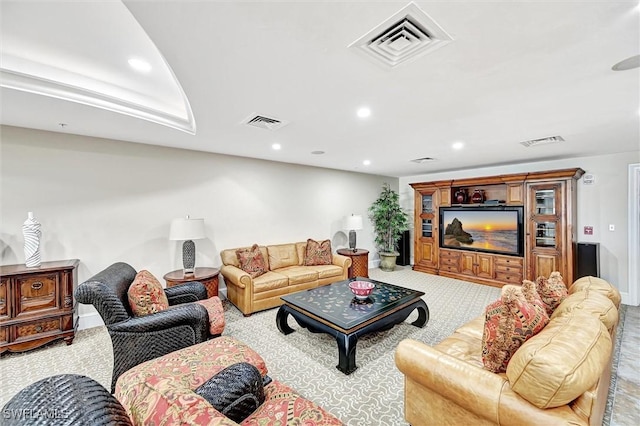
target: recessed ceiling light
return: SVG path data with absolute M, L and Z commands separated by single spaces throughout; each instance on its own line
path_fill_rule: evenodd
M 363 165 L 368 166 L 372 163 L 371 162 L 370 160 L 364 160 L 363 163 Z
M 316 155 L 321 155 L 325 154 L 325 151 L 317 150 L 316 151 L 312 151 L 311 154 Z
M 128 61 L 129 65 L 135 70 L 139 72 L 148 73 L 151 69 L 151 65 L 146 61 L 142 59 L 136 58 L 130 58 Z
M 279 150 L 281 149 L 281 145 L 279 143 L 276 143 L 272 144 L 272 149 L 275 150 Z
M 452 148 L 455 150 L 459 150 L 463 148 L 464 147 L 464 143 L 462 142 L 456 142 L 452 144 Z
M 357 116 L 361 118 L 366 118 L 370 116 L 371 115 L 371 111 L 370 108 L 366 107 L 362 107 L 357 110 Z

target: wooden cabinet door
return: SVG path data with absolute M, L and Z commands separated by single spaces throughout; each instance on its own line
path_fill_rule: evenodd
M 415 216 L 414 255 L 414 268 L 428 272 L 435 272 L 438 267 L 438 219 L 437 214 L 438 210 L 438 193 L 435 187 L 415 191 L 415 208 L 414 212 Z
M 487 278 L 491 279 L 494 278 L 494 256 L 489 254 L 476 254 L 476 274 L 478 277 Z
M 59 307 L 60 286 L 59 273 L 50 273 L 48 274 L 30 275 L 16 278 L 16 283 L 15 288 L 17 293 L 15 298 L 16 304 L 15 311 L 15 317 L 18 317 L 40 311 L 52 309 L 56 311 Z
M 475 272 L 476 254 L 468 252 L 462 252 L 461 254 L 460 269 L 460 273 L 467 275 L 475 276 Z
M 10 288 L 9 283 L 9 278 L 2 277 L 0 280 L 0 319 L 7 319 L 10 315 L 10 300 L 11 300 L 9 288 Z

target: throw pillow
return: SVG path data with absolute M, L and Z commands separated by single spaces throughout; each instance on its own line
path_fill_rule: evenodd
M 265 398 L 263 383 L 263 379 L 258 369 L 251 364 L 244 362 L 233 364 L 224 369 L 197 388 L 194 392 L 205 398 L 217 411 L 239 424 L 252 413 L 264 402 Z
M 556 308 L 568 295 L 568 290 L 560 273 L 558 272 L 552 272 L 548 279 L 542 276 L 536 279 L 536 284 L 537 290 L 546 308 L 547 314 L 550 316 Z
M 496 373 L 505 372 L 509 361 L 518 348 L 527 340 L 542 330 L 550 320 L 542 304 L 528 302 L 521 287 L 510 285 L 502 287 L 501 298 L 489 305 L 485 310 L 485 322 L 482 343 L 482 356 L 484 367 L 488 370 Z
M 331 244 L 330 240 L 326 240 L 319 242 L 312 239 L 308 239 L 305 254 L 304 265 L 308 266 L 315 265 L 332 265 L 332 255 Z
M 266 269 L 264 258 L 257 244 L 255 244 L 250 248 L 241 248 L 236 250 L 236 255 L 238 259 L 240 268 L 247 273 L 253 278 L 255 278 L 265 273 Z
M 147 270 L 140 270 L 136 275 L 128 290 L 128 301 L 134 316 L 141 316 L 150 314 L 165 310 L 169 307 L 168 299 L 160 282 Z

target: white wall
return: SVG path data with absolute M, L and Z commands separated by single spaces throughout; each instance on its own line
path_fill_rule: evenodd
M 4 126 L 1 130 L 0 239 L 0 264 L 24 263 L 23 240 L 21 226 L 30 210 L 42 224 L 42 261 L 80 258 L 79 277 L 80 283 L 116 261 L 125 261 L 138 270 L 147 269 L 161 281 L 166 272 L 182 268 L 181 243 L 167 240 L 171 219 L 188 215 L 205 219 L 207 239 L 196 241 L 196 266 L 221 266 L 219 250 L 254 244 L 269 244 L 330 238 L 334 249 L 348 245 L 347 236 L 341 228 L 342 217 L 354 213 L 366 216 L 368 206 L 378 197 L 383 181 L 397 189 L 399 179 L 154 146 Z M 364 219 L 364 229 L 357 234 L 358 247 L 370 250 L 370 262 L 376 257 L 370 221 Z M 82 305 L 79 309 L 82 329 L 95 320 L 94 308 Z
M 449 179 L 469 178 L 493 175 L 581 167 L 586 173 L 595 175 L 595 184 L 586 186 L 581 178 L 578 183 L 577 196 L 578 200 L 577 211 L 578 242 L 600 242 L 600 276 L 616 286 L 623 295 L 623 301 L 628 300 L 629 291 L 628 266 L 630 261 L 638 262 L 629 258 L 628 241 L 628 214 L 629 210 L 627 169 L 629 164 L 636 163 L 640 160 L 640 151 L 625 153 L 560 160 L 527 163 L 515 165 L 450 172 L 426 174 L 400 178 L 399 187 L 400 197 L 405 208 L 413 208 L 413 190 L 409 184 L 415 182 L 422 182 Z M 593 235 L 584 235 L 583 230 L 584 226 L 593 226 Z M 615 231 L 609 231 L 609 224 L 615 224 Z M 640 282 L 631 284 L 639 286 Z

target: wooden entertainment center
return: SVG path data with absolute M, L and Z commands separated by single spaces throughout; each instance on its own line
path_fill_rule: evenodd
M 500 287 L 506 284 L 521 284 L 523 279 L 534 280 L 539 276 L 547 276 L 554 271 L 559 271 L 567 284 L 573 282 L 575 264 L 576 218 L 576 197 L 577 181 L 585 172 L 579 168 L 493 176 L 468 179 L 445 180 L 410 184 L 415 191 L 414 264 L 414 270 Z M 521 206 L 524 214 L 520 244 L 523 249 L 521 255 L 494 253 L 473 249 L 441 247 L 440 207 L 486 207 L 493 210 L 507 209 L 511 206 Z

